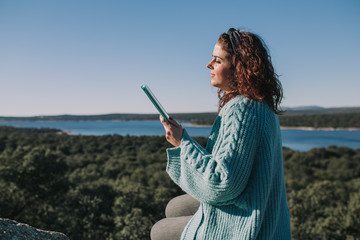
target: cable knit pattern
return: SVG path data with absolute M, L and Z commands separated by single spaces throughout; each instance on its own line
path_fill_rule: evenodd
M 167 171 L 172 180 L 186 192 L 201 202 L 199 209 L 184 229 L 182 239 L 190 240 L 195 239 L 213 240 L 220 239 L 228 240 L 235 239 L 291 239 L 290 220 L 283 175 L 282 148 L 280 129 L 277 117 L 265 103 L 254 101 L 242 96 L 238 96 L 231 100 L 223 107 L 214 123 L 206 148 L 201 147 L 198 143 L 190 138 L 185 129 L 180 147 L 167 149 L 168 159 Z

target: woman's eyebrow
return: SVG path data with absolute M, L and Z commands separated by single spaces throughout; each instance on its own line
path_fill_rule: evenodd
M 218 58 L 222 60 L 224 60 L 224 58 L 214 55 L 212 55 L 213 57 Z

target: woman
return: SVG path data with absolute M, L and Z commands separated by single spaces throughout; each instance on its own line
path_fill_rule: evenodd
M 151 233 L 152 239 L 173 239 L 181 235 L 181 239 L 291 239 L 290 220 L 284 182 L 281 135 L 277 115 L 280 111 L 279 107 L 282 97 L 282 90 L 281 85 L 275 73 L 265 45 L 257 35 L 231 28 L 227 33 L 221 34 L 213 50 L 212 59 L 207 65 L 211 74 L 211 84 L 218 88 L 219 104 L 218 116 L 215 121 L 205 149 L 189 137 L 186 131 L 174 120 L 169 124 L 159 117 L 166 131 L 166 139 L 175 147 L 167 149 L 168 159 L 167 172 L 174 182 L 182 188 L 187 194 L 171 201 L 167 208 L 182 208 L 180 212 L 190 207 L 195 208 L 194 215 L 189 214 L 190 210 L 182 216 L 178 213 L 164 219 L 155 224 Z

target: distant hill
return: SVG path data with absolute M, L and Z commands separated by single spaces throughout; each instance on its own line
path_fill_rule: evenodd
M 283 110 L 285 110 L 284 115 L 299 115 L 318 114 L 330 114 L 349 113 L 360 113 L 360 107 L 343 107 L 331 108 L 327 108 L 316 106 L 304 106 L 302 107 L 296 107 L 290 108 L 284 107 Z
M 312 110 L 310 111 L 317 110 L 322 110 L 326 108 L 319 106 L 299 106 L 297 107 L 284 107 L 285 110 L 297 111 Z
M 0 121 L 96 121 L 107 120 L 120 121 L 143 120 L 159 120 L 159 114 L 129 114 L 115 113 L 113 114 L 91 115 L 60 115 L 42 116 L 20 117 L 10 117 L 0 116 Z M 206 112 L 202 113 L 174 113 L 170 115 L 175 119 L 180 120 L 194 121 L 202 119 L 215 119 L 217 114 L 214 112 Z
M 0 121 L 82 121 L 91 120 L 95 121 L 100 120 L 117 120 L 121 121 L 134 120 L 150 120 L 155 119 L 155 114 L 104 114 L 100 115 L 54 115 L 42 116 L 20 117 L 0 117 Z

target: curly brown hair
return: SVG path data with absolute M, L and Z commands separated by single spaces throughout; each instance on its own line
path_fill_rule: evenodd
M 267 47 L 262 39 L 258 35 L 248 32 L 238 30 L 241 36 L 241 40 L 236 49 L 236 53 L 235 54 L 231 44 L 229 35 L 226 33 L 221 34 L 217 42 L 222 46 L 222 49 L 228 53 L 229 58 L 232 63 L 232 67 L 233 76 L 231 82 L 231 86 L 232 91 L 226 93 L 220 89 L 218 90 L 219 104 L 219 111 L 229 100 L 238 95 L 242 95 L 257 101 L 265 101 L 276 114 L 283 112 L 278 108 L 283 97 L 283 90 L 277 74 L 275 73 Z

